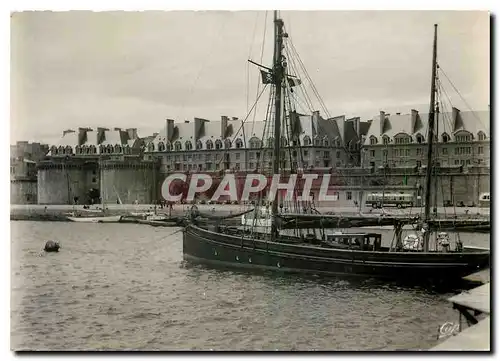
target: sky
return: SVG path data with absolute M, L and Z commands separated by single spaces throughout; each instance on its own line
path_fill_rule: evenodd
M 273 39 L 272 12 L 191 11 L 107 12 L 96 13 L 88 11 L 47 12 L 20 12 L 11 14 L 11 143 L 20 140 L 55 142 L 65 129 L 76 129 L 80 127 L 136 127 L 140 136 L 147 136 L 164 128 L 167 117 L 179 121 L 196 117 L 217 120 L 223 115 L 244 118 L 255 99 L 260 75 L 257 67 L 248 63 L 248 59 L 271 66 Z M 280 13 L 285 23 L 286 30 L 331 116 L 358 116 L 366 120 L 378 115 L 379 111 L 408 113 L 413 108 L 426 113 L 429 107 L 432 51 L 434 24 L 438 24 L 438 63 L 465 100 L 466 105 L 445 78 L 441 77 L 444 87 L 454 106 L 462 110 L 487 110 L 490 102 L 490 15 L 483 11 L 285 11 Z M 257 120 L 264 119 L 265 100 L 257 108 Z M 314 108 L 321 109 L 318 102 L 313 100 Z

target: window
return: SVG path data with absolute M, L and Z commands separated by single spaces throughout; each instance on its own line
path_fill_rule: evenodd
M 370 150 L 370 155 L 371 157 L 375 157 L 375 150 Z
M 305 136 L 303 139 L 304 146 L 310 146 L 311 144 L 311 140 L 309 136 Z
M 215 142 L 215 149 L 222 149 L 222 141 L 219 139 L 218 138 Z
M 92 183 L 96 183 L 96 179 L 94 176 L 92 179 Z
M 330 152 L 328 151 L 324 151 L 324 158 L 329 158 L 330 156 Z
M 347 200 L 352 200 L 352 192 L 350 191 L 348 191 L 346 195 Z
M 416 155 L 419 156 L 420 155 L 421 157 L 422 153 L 423 155 L 422 148 L 417 148 L 416 151 Z
M 241 160 L 240 159 L 241 154 L 240 153 L 236 153 L 235 155 L 235 159 L 237 160 Z
M 483 141 L 486 140 L 486 136 L 484 132 L 480 131 L 478 134 L 478 139 L 479 141 Z
M 213 145 L 212 139 L 211 141 L 210 139 L 206 141 L 206 149 L 209 150 L 210 150 L 214 148 L 214 143 Z
M 457 142 L 468 142 L 472 141 L 472 135 L 470 134 L 465 133 L 461 133 L 461 134 L 455 136 L 456 143 Z
M 371 136 L 370 139 L 370 145 L 374 145 L 377 144 L 377 138 L 375 136 Z
M 341 156 L 340 151 L 336 151 L 336 158 L 340 158 Z
M 383 136 L 383 143 L 384 145 L 388 145 L 390 142 L 390 138 L 387 136 Z
M 409 144 L 411 139 L 410 136 L 406 135 L 401 135 L 397 137 L 395 137 L 395 144 Z M 389 144 L 389 142 L 385 143 L 384 141 L 384 144 Z
M 443 155 L 447 155 L 448 153 L 448 149 L 446 148 L 442 148 L 442 153 Z
M 236 141 L 236 148 L 238 148 L 238 149 L 243 147 L 243 140 L 242 142 L 241 138 L 238 138 Z
M 417 134 L 416 139 L 417 143 L 420 143 L 418 144 L 424 143 L 424 138 L 421 134 Z
M 422 164 L 421 166 L 421 161 L 417 160 L 416 162 L 416 166 L 419 168 L 421 168 Z
M 185 144 L 185 149 L 189 151 L 190 150 L 192 150 L 192 145 L 191 141 L 186 141 Z
M 448 143 L 450 141 L 450 137 L 447 133 L 443 133 L 442 136 L 442 142 L 444 143 Z
M 182 148 L 181 142 L 180 141 L 176 141 L 174 144 L 174 147 L 175 151 L 180 151 Z
M 479 148 L 478 146 L 478 154 L 484 154 L 484 149 L 481 145 Z

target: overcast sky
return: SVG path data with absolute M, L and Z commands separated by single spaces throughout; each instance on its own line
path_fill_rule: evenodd
M 256 96 L 258 69 L 247 62 L 248 57 L 260 63 L 263 38 L 266 29 L 263 63 L 270 66 L 272 59 L 272 12 L 245 12 L 116 12 L 100 13 L 71 11 L 62 13 L 46 12 L 14 13 L 11 18 L 11 142 L 18 140 L 33 140 L 51 142 L 60 137 L 64 129 L 88 126 L 138 127 L 140 136 L 147 136 L 164 128 L 164 119 L 171 118 L 180 121 L 197 117 L 218 120 L 221 115 L 244 117 Z M 324 11 L 320 12 L 281 12 L 291 39 L 331 115 L 361 116 L 364 121 L 381 111 L 407 113 L 413 107 L 423 111 L 428 111 L 433 32 L 433 24 L 438 23 L 438 58 L 440 65 L 473 109 L 488 110 L 490 81 L 489 16 L 488 12 L 426 12 L 422 11 L 406 12 L 353 12 Z M 455 106 L 463 110 L 468 109 L 444 78 L 443 83 Z

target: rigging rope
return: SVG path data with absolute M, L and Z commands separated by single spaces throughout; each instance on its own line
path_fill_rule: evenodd
M 465 99 L 444 71 L 440 65 L 438 69 L 443 73 L 443 74 L 453 88 L 457 93 L 464 103 L 469 109 L 477 120 L 478 120 L 485 129 L 487 128 L 482 121 L 477 115 L 475 111 L 471 108 Z

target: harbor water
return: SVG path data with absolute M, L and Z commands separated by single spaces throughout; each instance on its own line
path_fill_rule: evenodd
M 182 257 L 182 234 L 174 228 L 159 228 L 130 224 L 86 224 L 51 222 L 11 222 L 12 241 L 11 314 L 11 348 L 15 350 L 302 350 L 380 350 L 428 349 L 438 343 L 436 338 L 439 325 L 459 318 L 446 299 L 451 295 L 421 288 L 405 288 L 372 280 L 353 280 L 217 270 L 184 263 Z M 461 234 L 463 244 L 489 248 L 489 234 Z M 62 247 L 59 253 L 41 253 L 46 240 L 58 240 Z M 381 230 L 386 244 L 392 240 L 391 230 Z

